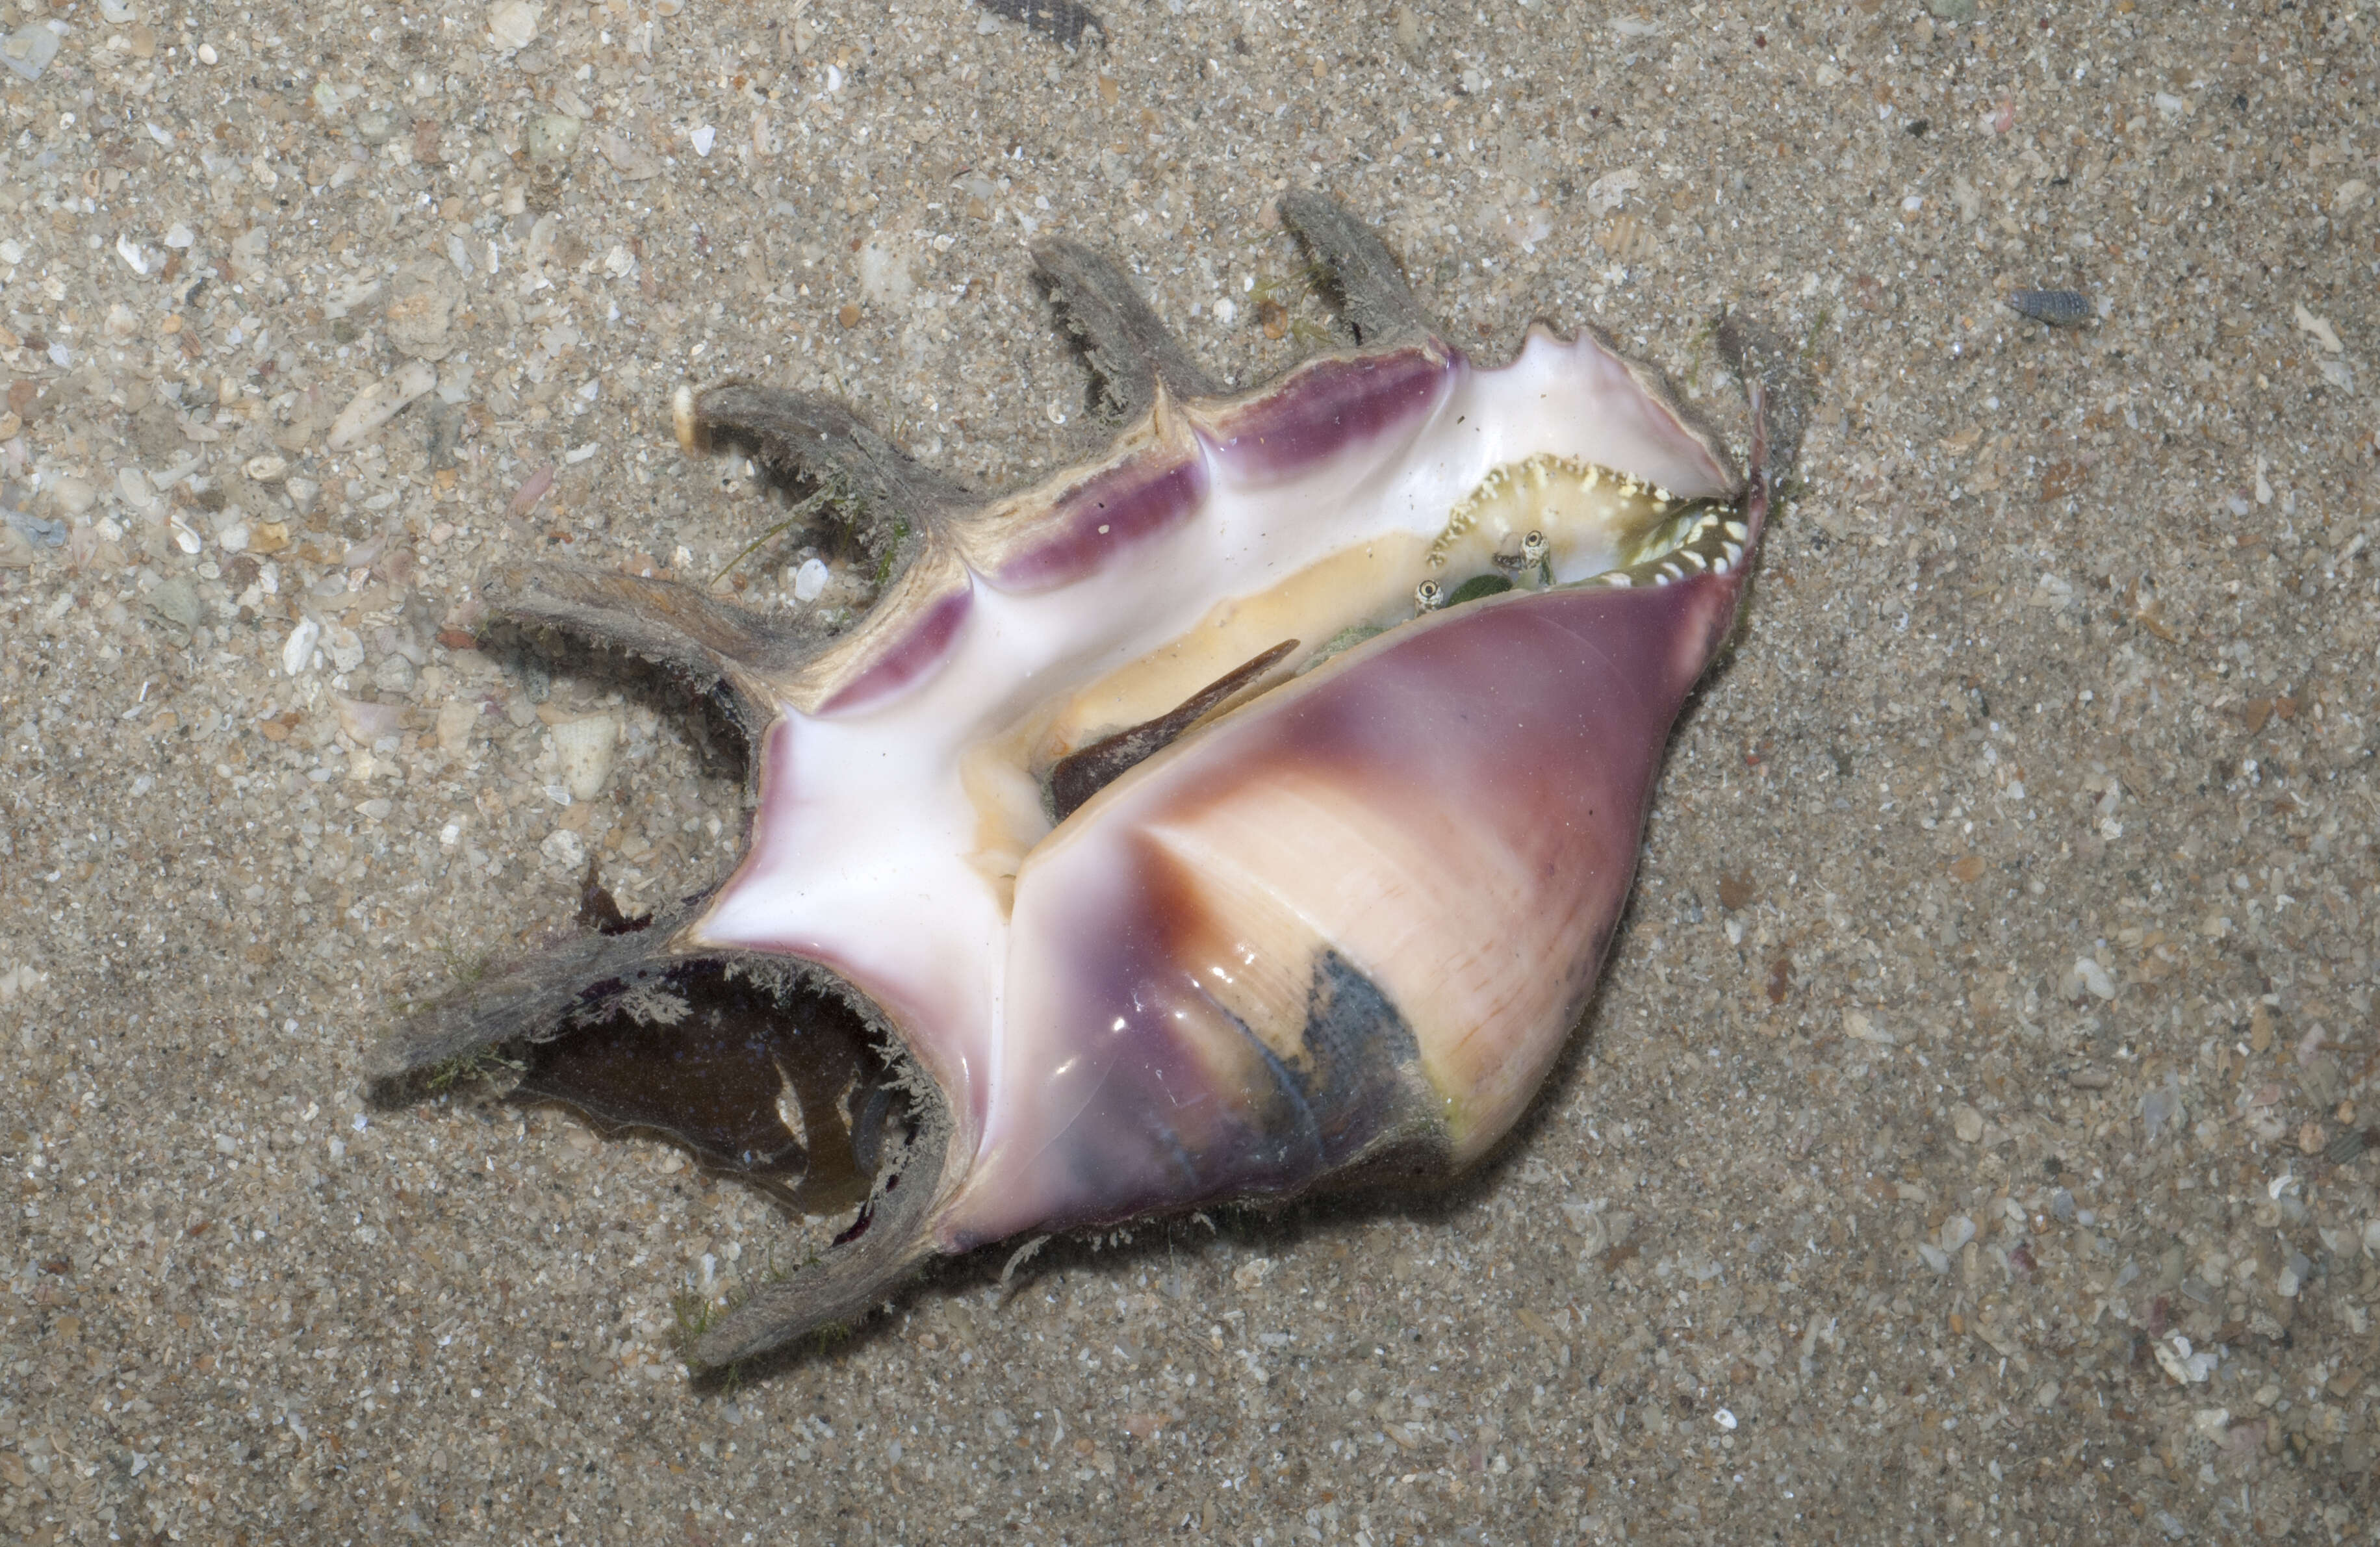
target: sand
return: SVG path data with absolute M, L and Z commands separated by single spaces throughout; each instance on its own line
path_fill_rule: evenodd
M 1072 44 L 960 1 L 199 7 L 15 0 L 0 69 L 0 1539 L 47 1542 L 1398 1542 L 2370 1540 L 2375 1307 L 2375 650 L 2380 644 L 2373 17 L 2340 6 L 1603 6 L 1107 2 Z M 1245 384 L 1332 340 L 1272 199 L 1321 187 L 1381 227 L 1454 343 L 1501 359 L 1533 321 L 1608 327 L 1742 437 L 1718 324 L 1749 337 L 1798 445 L 1740 638 L 1682 720 L 1603 992 L 1536 1108 L 1489 1165 L 1439 1195 L 1147 1224 L 1124 1242 L 1055 1241 L 1002 1285 L 1002 1250 L 948 1263 L 853 1336 L 729 1385 L 688 1381 L 676 1321 L 824 1237 L 662 1145 L 456 1096 L 391 1109 L 368 1100 L 365 1056 L 407 1006 L 568 926 L 590 852 L 632 909 L 708 884 L 740 840 L 739 751 L 677 694 L 572 654 L 481 649 L 473 583 L 493 566 L 548 556 L 707 579 L 785 513 L 733 459 L 687 460 L 669 435 L 670 391 L 736 374 L 835 396 L 954 477 L 1004 487 L 1087 453 L 1101 436 L 1022 244 L 1064 234 L 1118 253 L 1200 359 Z M 869 588 L 826 532 L 789 530 L 726 582 L 752 606 L 849 610 Z M 563 764 L 553 723 L 611 717 L 612 767 Z M 2078 292 L 2081 324 L 2048 326 L 2003 304 L 2010 290 Z

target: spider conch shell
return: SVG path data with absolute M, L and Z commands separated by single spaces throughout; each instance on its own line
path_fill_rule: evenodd
M 752 737 L 755 809 L 744 857 L 723 883 L 656 918 L 562 944 L 404 1029 L 385 1047 L 382 1072 L 396 1082 L 509 1043 L 529 1066 L 523 1091 L 679 1137 L 724 1168 L 795 1179 L 800 1205 L 866 1204 L 843 1245 L 732 1311 L 694 1350 L 700 1362 L 726 1363 L 878 1305 L 925 1259 L 1004 1239 L 1380 1178 L 1444 1176 L 1475 1161 L 1512 1127 L 1585 1008 L 1627 894 L 1661 751 L 1682 702 L 1729 634 L 1768 503 L 1756 387 L 1748 478 L 1658 378 L 1594 335 L 1568 341 L 1536 328 L 1510 364 L 1482 370 L 1436 337 L 1378 237 L 1322 195 L 1290 194 L 1281 213 L 1327 276 L 1358 345 L 1234 396 L 1191 361 L 1119 270 L 1071 242 L 1035 254 L 1123 424 L 1105 455 L 1007 495 L 979 497 L 905 457 L 833 404 L 734 382 L 677 396 L 678 433 L 691 451 L 724 441 L 851 508 L 895 576 L 866 617 L 829 638 L 674 582 L 546 565 L 491 579 L 491 612 L 640 652 L 717 690 Z

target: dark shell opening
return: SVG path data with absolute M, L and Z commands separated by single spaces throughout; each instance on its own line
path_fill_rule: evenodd
M 837 997 L 806 987 L 777 990 L 714 961 L 691 960 L 674 967 L 596 1020 L 523 1049 L 524 1069 L 506 1099 L 518 1104 L 556 1103 L 580 1115 L 608 1134 L 644 1129 L 678 1142 L 711 1171 L 746 1180 L 801 1212 L 825 1215 L 856 1206 L 868 1196 L 891 1134 L 905 1119 L 876 1037 L 862 1017 Z

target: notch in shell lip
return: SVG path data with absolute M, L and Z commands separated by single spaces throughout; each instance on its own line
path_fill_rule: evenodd
M 1319 195 L 1291 195 L 1282 204 L 1295 232 L 1328 261 L 1364 348 L 1304 362 L 1273 384 L 1230 400 L 1202 396 L 1181 360 L 1160 356 L 1132 368 L 1133 330 L 1156 323 L 1119 270 L 1076 249 L 1042 261 L 1070 264 L 1068 281 L 1133 323 L 1094 340 L 1120 363 L 1111 395 L 1138 413 L 1109 454 L 1000 499 L 982 499 L 883 444 L 841 407 L 731 381 L 700 390 L 683 383 L 670 395 L 673 434 L 689 455 L 723 444 L 758 446 L 757 461 L 840 486 L 861 518 L 906 534 L 891 541 L 909 564 L 894 585 L 913 626 L 960 582 L 968 523 L 993 508 L 1038 499 L 1046 505 L 1107 473 L 1163 471 L 1169 420 L 1198 420 L 1209 441 L 1262 476 L 1286 475 L 1345 442 L 1344 411 L 1323 412 L 1331 391 L 1394 380 L 1409 388 L 1379 407 L 1388 420 L 1408 415 L 1471 367 L 1431 329 L 1377 238 Z M 911 1103 L 906 1137 L 890 1151 L 854 1236 L 789 1279 L 766 1287 L 695 1345 L 695 1362 L 714 1366 L 749 1358 L 818 1325 L 863 1317 L 924 1259 L 954 1247 L 935 1218 L 969 1173 L 974 1118 L 931 1061 L 906 1047 L 901 1080 Z M 685 587 L 544 566 L 512 578 L 494 602 L 509 616 L 618 643 L 734 692 L 753 738 L 752 778 L 765 779 L 768 745 L 792 706 L 787 688 L 847 642 L 802 640 L 778 620 Z M 771 951 L 738 949 L 700 936 L 714 894 L 702 894 L 662 914 L 644 934 L 565 944 L 454 1007 L 435 1011 L 391 1043 L 381 1068 L 394 1078 L 419 1072 L 427 1056 L 453 1056 L 516 1037 L 561 1034 L 608 995 L 690 963 L 728 961 L 800 973 L 851 999 L 888 1038 L 898 1033 L 877 1002 L 826 961 L 790 965 Z M 1716 432 L 1655 372 L 1626 358 L 1598 328 L 1570 343 L 1537 323 L 1522 347 L 1593 350 L 1598 368 L 1624 373 L 1648 422 L 1659 421 L 1705 476 L 1700 485 L 1738 513 L 1740 556 L 1668 578 L 1704 597 L 1695 615 L 1730 622 L 1769 505 L 1764 394 L 1750 384 L 1754 444 L 1748 473 L 1737 473 Z M 1524 600 L 1489 597 L 1447 609 L 1448 615 Z M 998 587 L 999 568 L 978 572 Z

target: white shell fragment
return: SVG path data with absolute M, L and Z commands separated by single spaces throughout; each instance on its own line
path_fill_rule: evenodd
M 549 726 L 564 784 L 575 800 L 590 800 L 601 793 L 613 769 L 620 726 L 619 717 L 605 712 L 557 720 Z
M 285 674 L 293 677 L 302 675 L 309 667 L 313 654 L 321 640 L 322 627 L 319 621 L 310 615 L 299 618 L 285 643 L 282 654 Z
M 436 386 L 436 369 L 425 360 L 416 359 L 358 393 L 338 415 L 325 440 L 328 450 L 344 450 L 382 427 L 411 403 Z
M 382 738 L 398 735 L 402 712 L 395 705 L 352 699 L 334 693 L 333 700 L 335 715 L 341 731 L 359 747 L 368 749 Z
M 58 34 L 43 22 L 34 21 L 26 24 L 0 43 L 0 63 L 26 80 L 37 79 L 58 53 L 60 43 Z
M 542 6 L 521 0 L 503 0 L 491 7 L 489 13 L 489 30 L 499 46 L 513 49 L 525 48 L 538 34 Z

